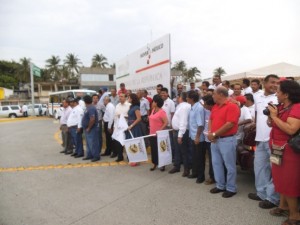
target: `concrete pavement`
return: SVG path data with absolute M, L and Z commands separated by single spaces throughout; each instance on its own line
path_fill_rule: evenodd
M 247 194 L 254 191 L 253 175 L 248 172 L 238 171 L 238 194 L 230 199 L 223 199 L 220 194 L 213 195 L 208 192 L 214 186 L 201 184 L 196 184 L 194 179 L 182 178 L 180 173 L 171 175 L 166 172 L 155 171 L 149 172 L 150 166 L 149 162 L 137 167 L 132 167 L 122 164 L 109 164 L 112 160 L 106 157 L 102 158 L 102 166 L 96 166 L 60 168 L 46 168 L 46 166 L 53 165 L 83 164 L 82 159 L 75 159 L 67 155 L 59 154 L 61 147 L 53 137 L 59 126 L 51 119 L 42 119 L 0 123 L 0 176 L 0 225 L 44 225 L 49 224 L 72 225 L 109 224 L 136 225 L 147 224 L 167 225 L 171 224 L 186 225 L 200 224 L 237 225 L 243 224 L 247 225 L 262 224 L 267 225 L 280 224 L 285 219 L 270 216 L 267 210 L 259 209 L 258 202 L 247 199 Z M 35 167 L 35 170 L 4 171 L 3 168 L 26 168 Z

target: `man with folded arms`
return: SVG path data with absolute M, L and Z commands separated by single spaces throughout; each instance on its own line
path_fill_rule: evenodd
M 214 92 L 213 97 L 215 104 L 212 109 L 208 127 L 208 138 L 211 142 L 211 147 L 212 159 L 214 174 L 216 182 L 216 187 L 209 191 L 213 194 L 224 192 L 222 197 L 227 198 L 231 197 L 236 194 L 237 190 L 236 183 L 236 149 L 237 141 L 235 135 L 238 129 L 238 120 L 240 115 L 240 111 L 239 107 L 235 104 L 228 100 L 228 90 L 224 87 L 218 87 Z M 224 163 L 227 170 L 227 179 L 225 178 L 224 169 Z

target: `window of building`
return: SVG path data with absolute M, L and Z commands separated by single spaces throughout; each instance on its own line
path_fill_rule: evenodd
M 114 81 L 114 75 L 113 74 L 109 74 L 109 81 Z

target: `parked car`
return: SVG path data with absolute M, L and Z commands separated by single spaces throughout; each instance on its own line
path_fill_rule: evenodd
M 8 105 L 6 106 L 0 106 L 0 117 L 5 118 L 14 118 L 23 116 L 21 109 L 22 108 L 18 105 Z
M 47 105 L 45 104 L 35 104 L 34 107 L 34 111 L 36 116 L 42 116 L 47 114 Z M 32 105 L 28 105 L 28 115 L 32 115 L 31 116 L 33 115 Z

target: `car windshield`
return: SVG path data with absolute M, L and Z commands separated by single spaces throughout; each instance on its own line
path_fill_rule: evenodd
M 11 109 L 14 110 L 18 110 L 21 109 L 17 106 L 11 106 Z

